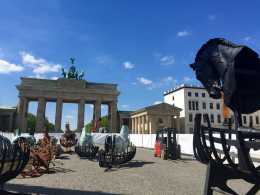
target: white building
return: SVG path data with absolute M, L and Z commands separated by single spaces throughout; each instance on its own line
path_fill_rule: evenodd
M 224 121 L 223 112 L 223 108 L 222 103 L 220 99 L 216 99 L 210 98 L 205 88 L 196 86 L 182 85 L 181 86 L 171 90 L 164 92 L 164 102 L 173 105 L 182 109 L 180 116 L 180 133 L 193 133 L 194 123 L 194 117 L 196 113 L 208 114 L 212 127 L 223 128 L 227 127 L 223 125 Z M 260 129 L 259 119 L 260 117 L 260 110 L 254 113 L 249 115 L 242 115 L 243 126 L 251 126 L 255 128 Z M 206 124 L 205 118 L 201 123 Z

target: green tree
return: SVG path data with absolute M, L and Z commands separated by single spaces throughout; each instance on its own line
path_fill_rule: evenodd
M 35 132 L 36 126 L 36 116 L 31 113 L 28 113 L 27 116 L 27 125 L 28 129 L 34 130 Z M 46 128 L 47 128 L 49 132 L 55 131 L 55 128 L 54 124 L 50 123 L 46 117 L 45 120 L 44 124 Z
M 102 118 L 101 116 L 101 120 L 100 127 L 104 127 L 108 128 L 109 126 L 109 122 L 107 116 L 103 116 Z M 93 119 L 91 122 L 85 125 L 85 128 L 86 132 L 90 133 L 92 131 L 93 127 Z

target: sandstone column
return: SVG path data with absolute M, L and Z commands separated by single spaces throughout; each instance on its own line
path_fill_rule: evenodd
M 134 133 L 134 118 L 131 118 L 131 122 L 132 124 L 131 127 L 132 125 L 131 132 L 133 135 Z
M 58 98 L 56 103 L 56 107 L 55 122 L 55 130 L 57 131 L 61 130 L 61 126 L 62 114 L 63 104 L 63 100 L 60 98 Z
M 36 132 L 40 132 L 44 130 L 45 114 L 46 105 L 46 101 L 45 98 L 39 98 L 38 101 L 37 115 L 36 128 Z
M 101 101 L 100 100 L 96 100 L 94 104 L 94 116 L 93 120 L 96 121 L 98 121 L 101 116 Z
M 111 132 L 115 132 L 119 131 L 117 129 L 117 105 L 116 101 L 114 101 L 112 102 L 109 103 L 109 108 L 110 124 L 110 128 Z
M 78 105 L 78 118 L 77 129 L 80 130 L 84 127 L 84 121 L 85 105 L 85 100 L 84 99 L 80 100 L 80 101 Z
M 18 127 L 22 132 L 26 132 L 27 128 L 27 120 L 28 104 L 28 99 L 24 97 L 20 97 L 18 108 Z

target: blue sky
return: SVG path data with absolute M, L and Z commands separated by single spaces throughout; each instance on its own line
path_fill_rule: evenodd
M 236 43 L 248 45 L 259 53 L 260 49 L 260 30 L 258 22 L 260 18 L 260 2 L 255 0 L 250 2 L 242 1 L 169 1 L 133 0 L 73 1 L 66 0 L 60 1 L 54 0 L 36 1 L 2 0 L 0 15 L 0 86 L 1 90 L 0 105 L 15 106 L 18 101 L 17 92 L 15 85 L 19 84 L 21 76 L 39 77 L 53 79 L 60 76 L 60 67 L 69 68 L 69 57 L 75 57 L 77 68 L 85 71 L 85 80 L 93 82 L 117 83 L 121 93 L 119 97 L 118 106 L 120 110 L 133 110 L 162 101 L 164 91 L 182 83 L 196 83 L 194 74 L 187 64 L 192 62 L 197 51 L 202 44 L 210 38 L 217 37 L 224 37 Z M 64 121 L 69 120 L 75 127 L 75 121 L 77 110 L 75 105 L 66 105 L 63 112 Z M 55 104 L 49 104 L 47 108 L 47 117 L 53 120 Z M 90 106 L 87 106 L 86 121 L 89 121 L 92 115 Z M 30 104 L 30 111 L 35 112 L 36 104 Z M 107 113 L 103 108 L 103 114 Z

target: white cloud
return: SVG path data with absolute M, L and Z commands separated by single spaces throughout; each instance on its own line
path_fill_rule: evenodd
M 121 105 L 121 108 L 125 109 L 129 109 L 130 106 L 126 104 L 122 104 L 124 105 Z
M 109 65 L 109 64 L 113 63 L 113 58 L 112 60 L 111 56 L 107 55 L 103 55 L 103 56 L 96 57 L 96 62 L 99 64 L 105 65 Z
M 163 102 L 161 101 L 155 101 L 153 104 L 155 105 L 160 104 Z
M 252 40 L 252 37 L 251 36 L 247 36 L 246 38 L 245 36 L 243 40 L 247 42 L 248 41 Z
M 28 67 L 32 68 L 34 73 L 37 74 L 43 74 L 51 72 L 59 72 L 61 69 L 61 65 L 57 64 L 54 64 L 49 62 L 42 58 L 37 58 L 32 55 L 32 54 L 25 52 L 20 52 L 21 56 L 22 56 L 22 60 L 23 64 L 28 66 Z
M 181 37 L 190 36 L 192 33 L 186 30 L 181 31 L 177 32 L 177 37 Z
M 127 69 L 133 69 L 135 66 L 136 65 L 128 61 L 127 61 L 123 63 L 124 68 Z
M 214 21 L 216 19 L 216 15 L 209 15 L 208 18 L 209 20 Z
M 175 63 L 175 58 L 172 56 L 164 56 L 160 58 L 160 64 L 163 65 L 167 65 L 165 66 L 170 65 L 171 65 Z
M 192 81 L 192 78 L 191 78 L 187 76 L 186 75 L 183 79 L 184 82 L 188 82 Z
M 24 67 L 23 67 L 19 65 L 13 64 L 7 61 L 0 59 L 0 74 L 7 74 L 13 72 L 20 72 L 24 70 Z
M 177 84 L 177 80 L 172 77 L 173 76 L 167 76 L 169 77 L 165 77 L 156 82 L 154 82 L 147 88 L 151 90 L 154 89 L 164 87 L 171 87 L 176 85 Z
M 141 84 L 146 85 L 150 85 L 154 82 L 153 81 L 143 77 L 138 77 L 137 79 Z
M 51 77 L 51 80 L 57 80 L 59 78 L 57 77 Z

